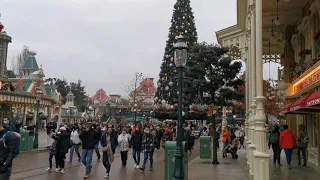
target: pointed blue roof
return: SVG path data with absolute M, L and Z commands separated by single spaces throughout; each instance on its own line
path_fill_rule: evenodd
M 35 54 L 36 53 L 30 53 L 27 58 L 22 68 L 23 69 L 32 69 L 36 71 L 40 69 L 39 68 L 35 57 L 34 58 Z

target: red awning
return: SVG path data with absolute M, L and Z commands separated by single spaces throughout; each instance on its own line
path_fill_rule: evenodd
M 312 108 L 319 109 L 320 107 L 320 90 L 318 91 L 317 91 L 308 96 L 308 97 L 305 101 L 305 106 L 303 107 L 308 108 Z
M 283 107 L 280 109 L 280 114 L 287 114 L 285 113 L 289 112 L 291 104 L 292 104 L 294 103 L 290 103 L 288 104 L 287 104 Z
M 306 105 L 305 103 L 307 98 L 311 96 L 309 95 L 307 95 L 302 98 L 298 100 L 291 104 L 289 108 L 289 112 L 293 112 L 305 107 Z

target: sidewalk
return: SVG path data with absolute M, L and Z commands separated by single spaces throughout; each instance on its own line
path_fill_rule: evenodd
M 200 157 L 197 158 L 189 163 L 189 178 L 187 179 L 194 180 L 199 180 L 197 179 L 206 180 L 213 180 L 211 179 L 220 180 L 248 180 L 249 176 L 248 169 L 246 169 L 245 151 L 243 150 L 239 150 L 238 152 L 239 158 L 237 159 L 232 159 L 230 155 L 229 154 L 227 158 L 222 158 L 222 154 L 220 149 L 218 155 L 218 159 L 220 163 L 219 165 L 213 165 L 211 164 L 212 160 L 210 159 L 200 159 Z
M 222 158 L 221 149 L 218 153 L 218 157 L 220 164 L 218 165 L 211 165 L 211 159 L 201 159 L 198 157 L 189 163 L 189 180 L 199 180 L 197 179 L 205 180 L 209 180 L 213 179 L 218 180 L 249 180 L 249 171 L 246 164 L 245 151 L 241 149 L 238 151 L 239 159 L 235 160 L 228 156 L 228 158 Z M 285 156 L 283 151 L 281 155 L 282 166 L 280 167 L 273 164 L 272 159 L 272 151 L 269 151 L 271 155 L 269 165 L 270 163 L 270 180 L 319 180 L 320 174 L 313 169 L 309 167 L 297 167 L 297 161 L 292 160 L 292 169 L 288 169 L 285 160 Z

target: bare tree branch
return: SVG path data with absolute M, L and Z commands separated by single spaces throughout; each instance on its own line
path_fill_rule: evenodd
M 122 89 L 128 94 L 128 99 L 130 103 L 137 104 L 141 104 L 145 99 L 137 93 L 140 93 L 136 91 L 143 81 L 145 79 L 142 73 L 135 73 L 135 75 L 133 79 L 126 85 L 123 85 Z

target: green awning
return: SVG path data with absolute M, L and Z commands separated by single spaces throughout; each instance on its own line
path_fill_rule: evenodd
M 134 118 L 127 118 L 123 120 L 126 122 L 134 122 Z M 137 122 L 141 122 L 144 120 L 142 118 L 138 118 L 137 116 L 136 120 Z

